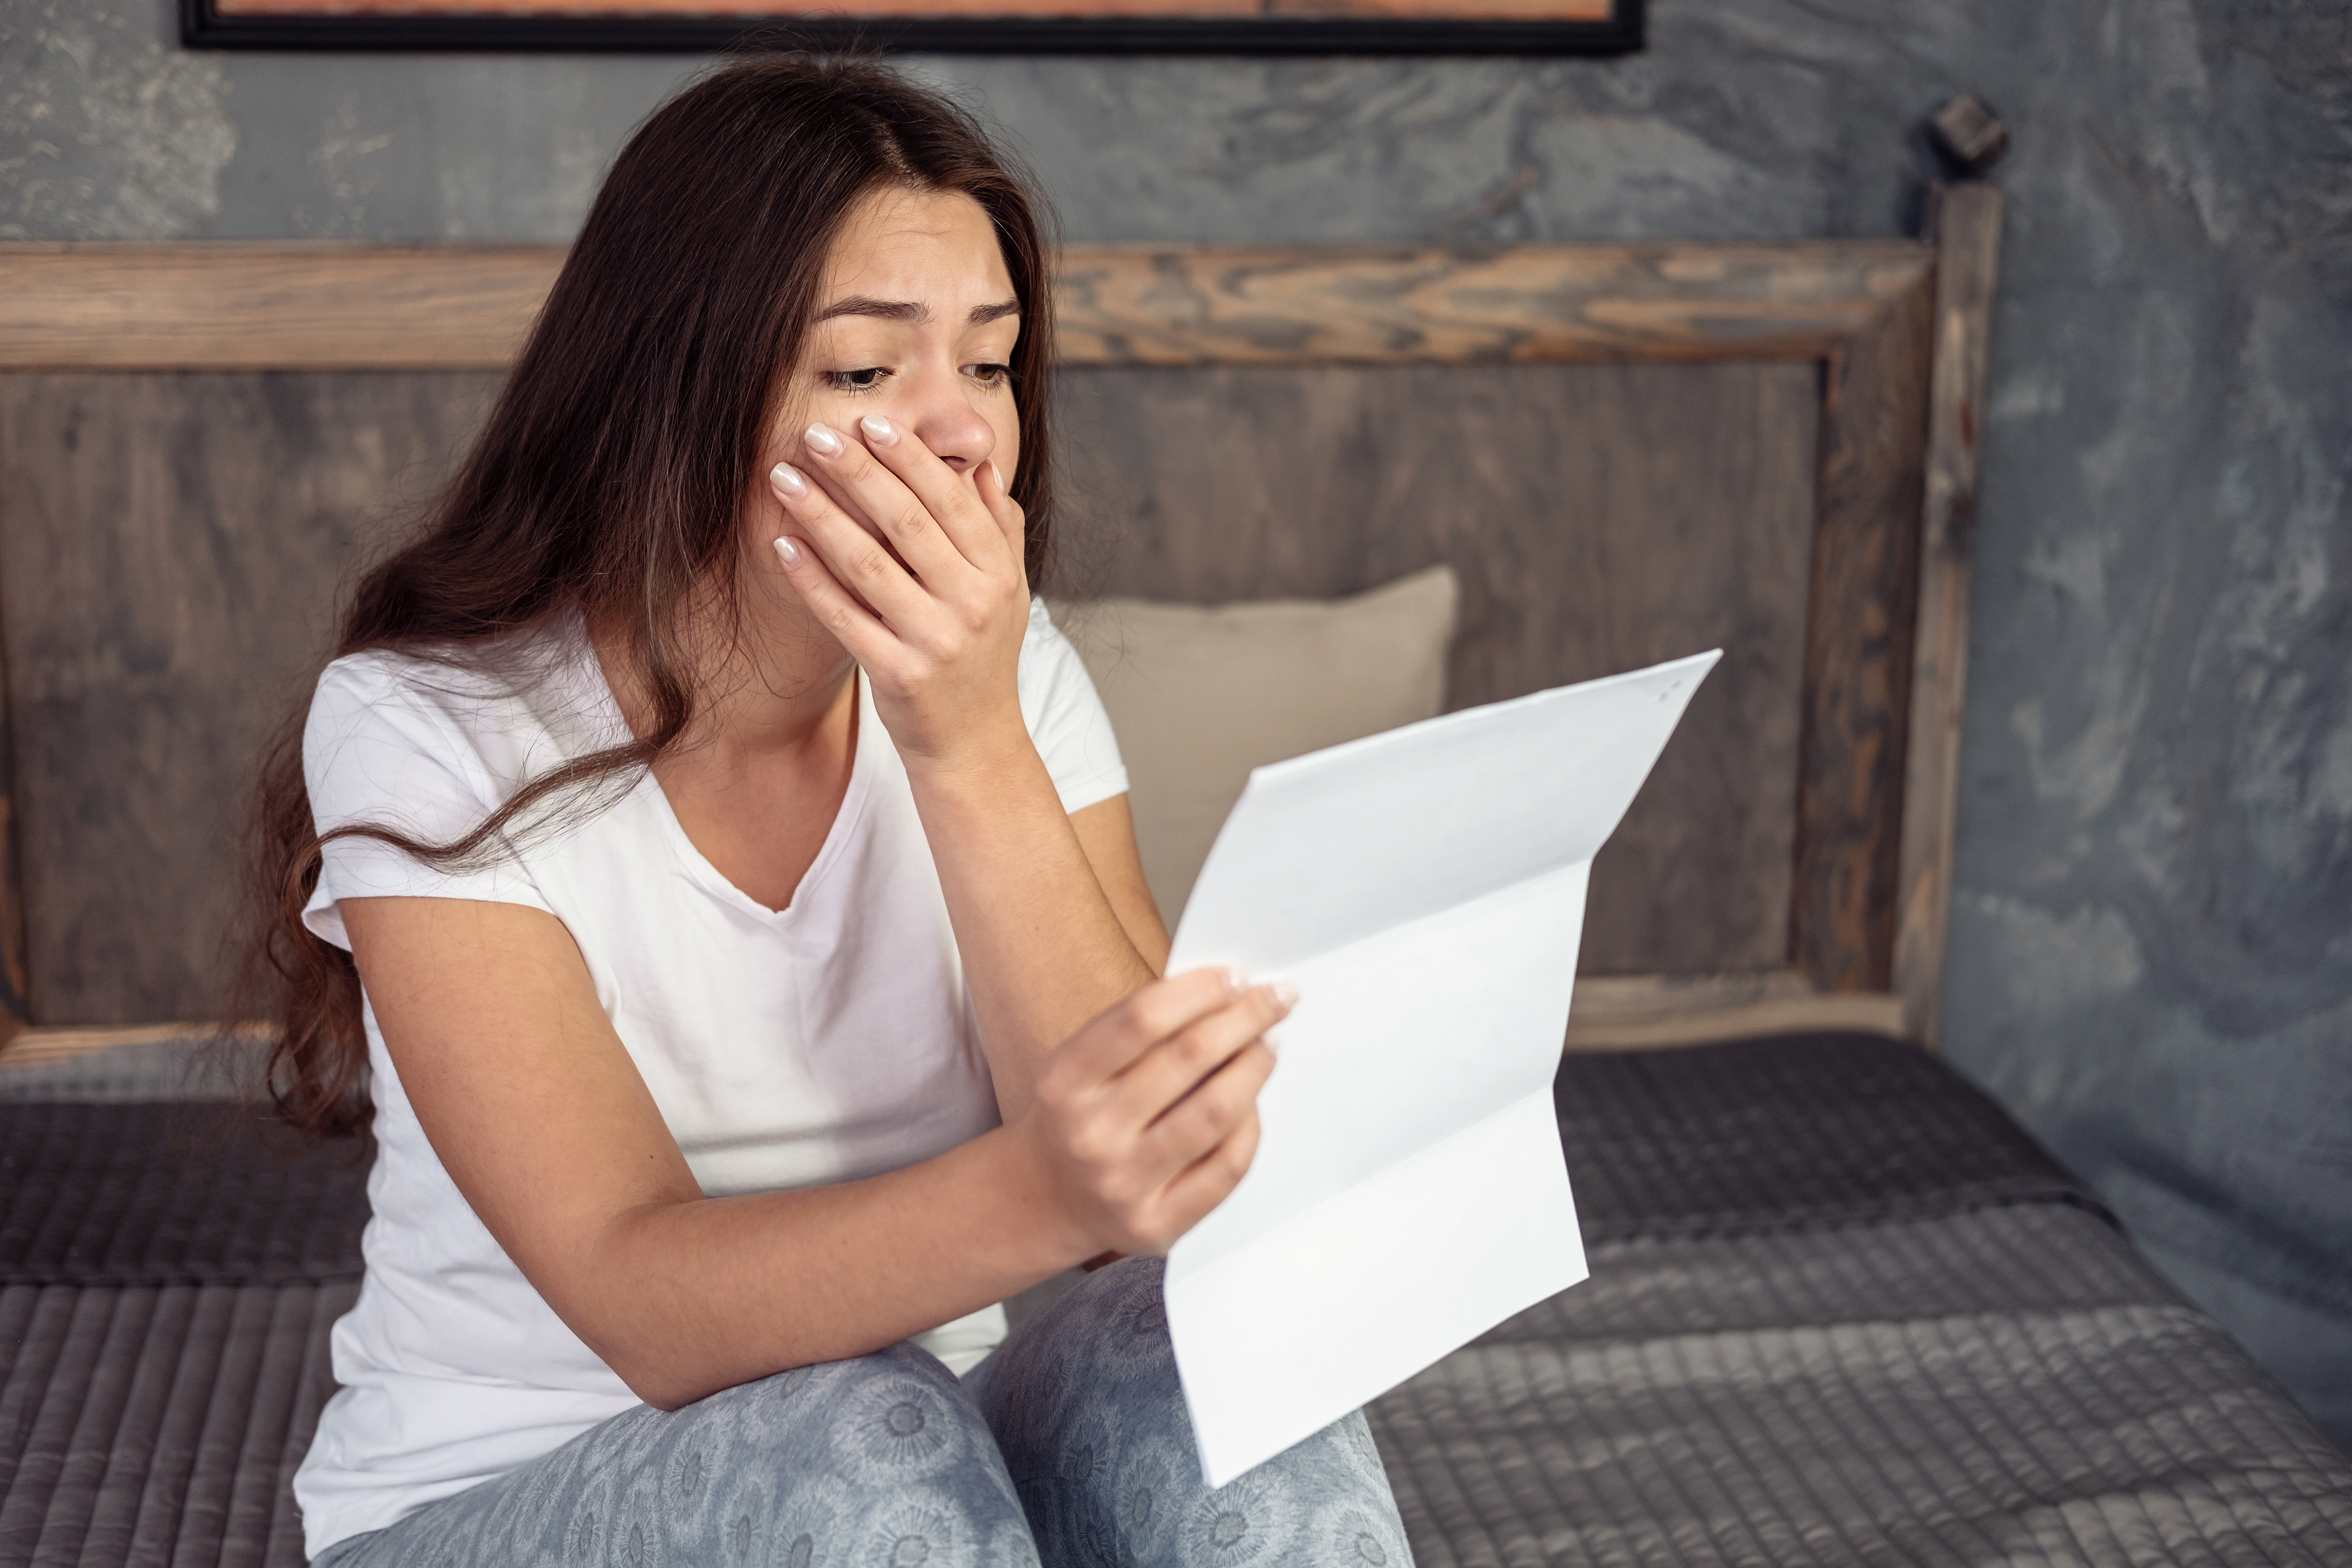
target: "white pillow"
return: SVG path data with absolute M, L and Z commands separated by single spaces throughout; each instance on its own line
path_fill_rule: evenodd
M 1456 622 L 1459 588 L 1452 568 L 1439 565 L 1353 598 L 1333 601 L 1276 600 L 1204 607 L 1123 598 L 1052 607 L 1055 620 L 1076 645 L 1108 710 L 1129 773 L 1129 798 L 1144 868 L 1153 895 L 1172 931 L 1219 828 L 1254 767 L 1434 716 L 1444 709 L 1446 660 Z

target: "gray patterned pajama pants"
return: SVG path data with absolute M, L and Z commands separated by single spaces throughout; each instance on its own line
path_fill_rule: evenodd
M 1412 1568 L 1401 1522 L 1364 1417 L 1357 1412 L 1217 1491 L 1203 1487 L 1169 1344 L 1158 1260 L 1132 1259 L 1096 1272 L 1014 1333 L 961 1384 L 929 1353 L 906 1343 L 853 1361 L 805 1367 L 728 1390 L 670 1414 L 642 1407 L 609 1420 L 521 1469 L 430 1505 L 385 1530 L 336 1542 L 315 1568 L 521 1568 L 575 1563 L 668 1568 L 772 1564 L 778 1568 Z

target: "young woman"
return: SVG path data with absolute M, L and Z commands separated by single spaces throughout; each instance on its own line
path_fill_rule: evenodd
M 737 64 L 694 85 L 650 119 L 620 158 L 476 447 L 425 530 L 360 583 L 310 708 L 265 773 L 256 864 L 281 1034 L 272 1088 L 298 1124 L 375 1135 L 365 1285 L 332 1337 L 338 1392 L 296 1481 L 313 1562 L 337 1568 L 524 1563 L 1404 1563 L 1407 1547 L 1360 1415 L 1214 1494 L 1201 1487 L 1150 1260 L 1224 1197 L 1250 1163 L 1283 991 L 1210 972 L 1158 979 L 1168 942 L 1138 867 L 1116 745 L 1085 673 L 1029 592 L 1048 561 L 1050 306 L 1033 205 L 961 114 L 875 67 L 779 58 Z M 1005 1343 L 1002 1300 L 1078 1263 L 1118 1257 Z

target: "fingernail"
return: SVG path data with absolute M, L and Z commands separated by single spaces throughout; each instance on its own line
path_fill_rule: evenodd
M 771 478 L 772 486 L 786 498 L 798 499 L 805 495 L 808 487 L 804 477 L 788 464 L 780 462 L 772 469 Z
M 844 445 L 838 434 L 822 422 L 811 426 L 804 434 L 804 442 L 810 449 L 827 457 L 837 456 L 844 450 Z
M 899 434 L 888 420 L 878 416 L 869 415 L 860 419 L 860 426 L 866 437 L 875 444 L 886 447 L 895 445 Z
M 800 566 L 803 553 L 789 537 L 778 536 L 774 541 L 774 547 L 784 567 L 789 570 Z
M 1283 1042 L 1276 1031 L 1270 1029 L 1262 1034 L 1260 1038 L 1270 1053 L 1278 1058 L 1283 1047 Z
M 1248 985 L 1247 979 L 1239 970 L 1228 967 L 1222 972 L 1229 992 L 1238 995 L 1246 990 Z
M 990 460 L 988 465 L 992 476 L 1001 489 L 1005 488 L 1004 481 L 1001 470 L 993 461 Z
M 1299 993 L 1296 986 L 1286 982 L 1276 981 L 1268 984 L 1266 988 L 1275 1003 L 1286 1013 L 1294 1008 L 1299 998 Z

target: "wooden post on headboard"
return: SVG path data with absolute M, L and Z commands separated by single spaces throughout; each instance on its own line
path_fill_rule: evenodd
M 6 674 L 5 656 L 0 656 L 0 1047 L 4 1047 L 30 1026 L 30 987 L 16 802 L 11 784 L 15 776 L 13 741 L 5 701 Z
M 1903 1005 L 1907 1035 L 1932 1049 L 1937 1045 L 1956 816 L 1958 752 L 1967 667 L 1971 542 L 1990 310 L 1997 277 L 2001 214 L 2000 192 L 1988 184 L 1970 183 L 1937 188 L 1932 233 L 1937 250 L 1933 362 L 1907 749 L 1894 984 Z

